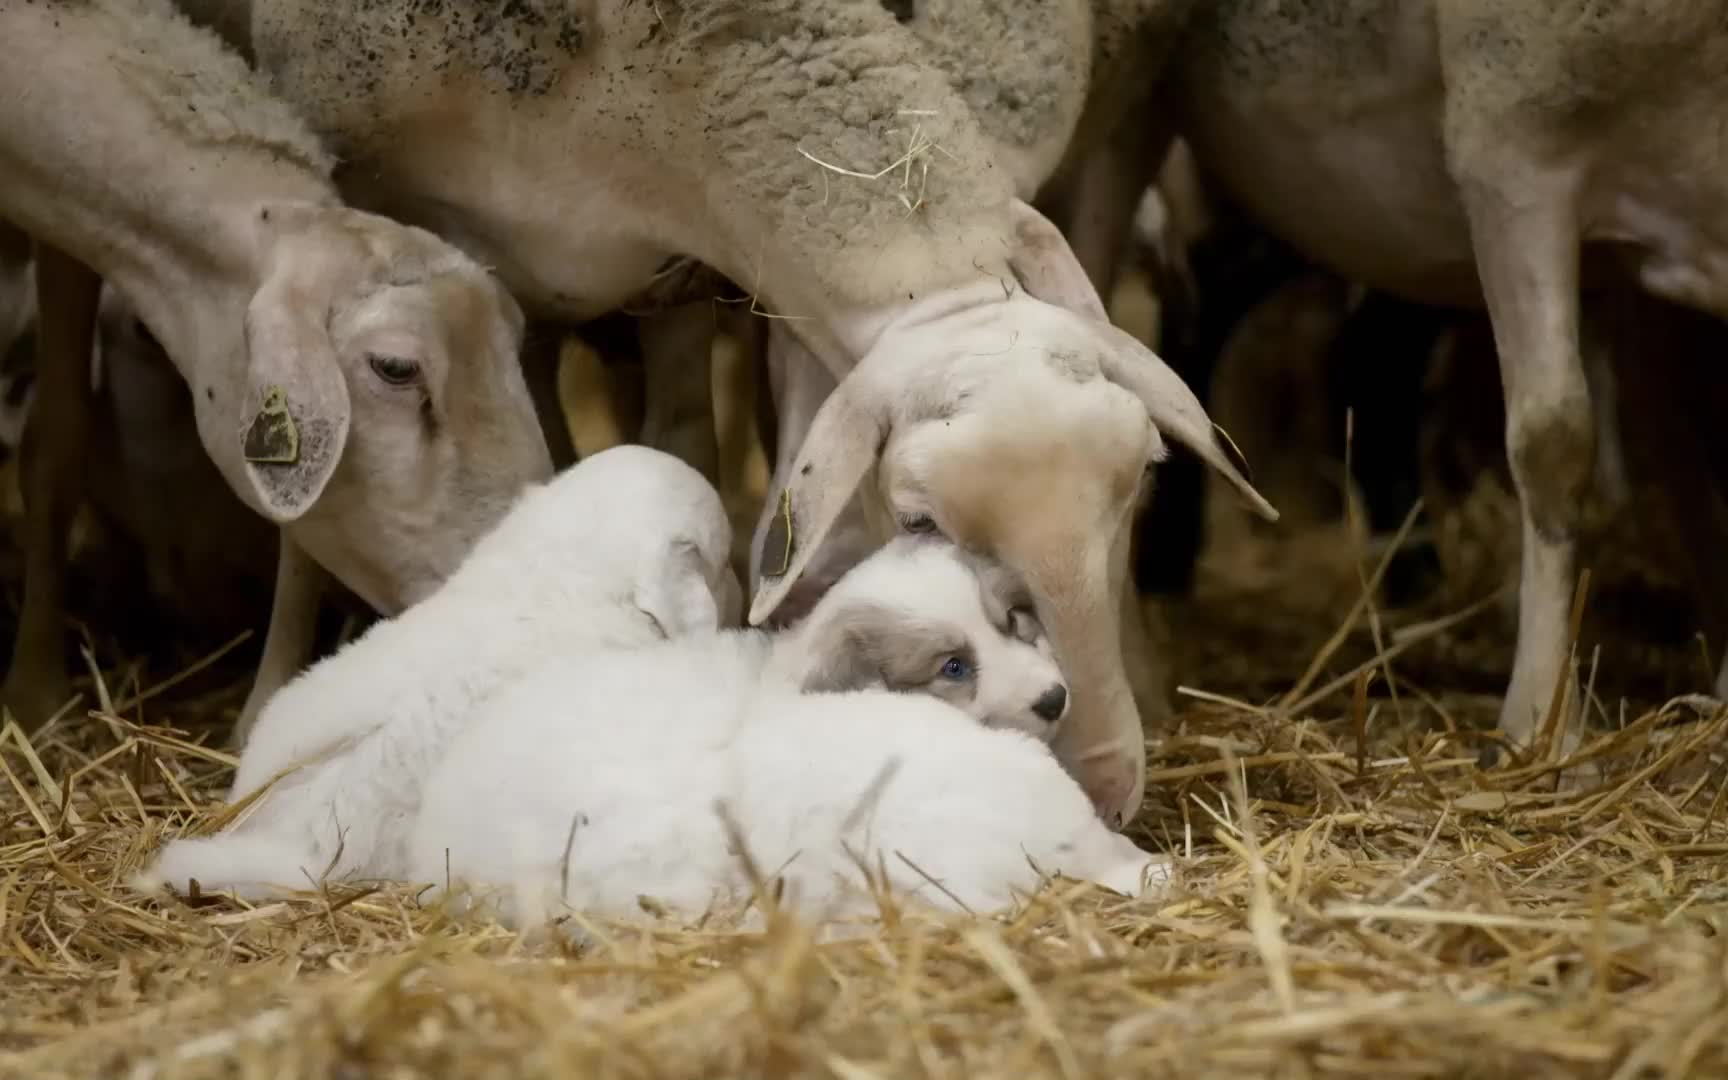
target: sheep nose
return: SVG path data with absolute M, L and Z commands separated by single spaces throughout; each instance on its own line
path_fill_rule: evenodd
M 1032 705 L 1032 712 L 1048 723 L 1054 723 L 1061 718 L 1067 703 L 1067 691 L 1065 687 L 1058 684 L 1045 691 Z

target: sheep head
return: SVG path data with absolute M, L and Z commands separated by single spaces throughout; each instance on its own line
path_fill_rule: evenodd
M 518 363 L 523 317 L 512 299 L 482 268 L 431 234 L 337 205 L 277 204 L 260 209 L 257 226 L 263 276 L 245 311 L 245 358 L 204 371 L 193 388 L 202 441 L 242 498 L 269 521 L 284 526 L 310 554 L 365 600 L 386 613 L 402 609 L 445 579 L 479 536 L 497 523 L 524 484 L 550 476 L 551 464 Z
M 1027 582 L 1074 696 L 1054 748 L 1108 822 L 1126 822 L 1139 810 L 1144 780 L 1144 741 L 1122 660 L 1118 622 L 1133 511 L 1167 437 L 1182 443 L 1217 470 L 1270 520 L 1278 516 L 1245 478 L 1194 394 L 1154 353 L 1107 322 L 1102 303 L 1052 225 L 1020 203 L 1019 244 L 1009 265 L 1020 288 L 891 326 L 819 410 L 777 499 L 779 508 L 764 551 L 763 582 L 749 614 L 753 625 L 769 617 L 807 566 L 829 528 L 862 483 L 866 504 L 901 533 L 936 533 L 1004 563 Z

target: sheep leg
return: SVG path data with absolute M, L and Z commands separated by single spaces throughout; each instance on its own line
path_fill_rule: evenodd
M 1594 428 L 1589 390 L 1579 349 L 1579 242 L 1571 175 L 1544 169 L 1535 161 L 1515 161 L 1503 172 L 1505 147 L 1521 145 L 1515 136 L 1496 130 L 1477 145 L 1487 149 L 1480 160 L 1462 159 L 1457 172 L 1498 354 L 1505 402 L 1507 455 L 1520 503 L 1522 544 L 1518 626 L 1513 671 L 1500 716 L 1500 730 L 1527 746 L 1548 717 L 1552 696 L 1568 672 L 1570 610 L 1576 581 L 1577 533 L 1593 476 Z M 1578 740 L 1576 694 L 1572 692 L 1560 749 L 1568 749 Z
M 578 457 L 573 437 L 563 409 L 558 387 L 559 367 L 563 335 L 558 325 L 545 323 L 530 324 L 523 341 L 521 361 L 525 381 L 555 468 L 560 471 L 574 464 Z
M 1365 504 L 1370 535 L 1378 540 L 1394 534 L 1420 496 L 1418 436 L 1427 369 L 1436 344 L 1451 316 L 1444 310 L 1411 303 L 1385 293 L 1370 291 L 1357 309 L 1342 320 L 1331 349 L 1331 377 L 1342 404 L 1354 413 L 1354 446 L 1350 450 L 1352 475 Z M 1432 540 L 1418 540 L 1393 555 L 1383 584 L 1384 602 L 1395 608 L 1414 604 L 1439 584 L 1439 558 Z
M 29 730 L 46 721 L 72 698 L 65 666 L 63 631 L 67 564 L 71 527 L 84 496 L 86 456 L 93 406 L 90 372 L 101 279 L 87 267 L 47 244 L 37 244 L 35 267 L 39 318 L 36 396 L 24 433 L 21 460 L 26 513 L 24 600 L 3 697 L 16 718 Z
M 774 380 L 772 376 L 768 346 L 768 328 L 764 325 L 766 320 L 750 317 L 747 322 L 748 331 L 739 337 L 745 344 L 746 352 L 755 368 L 755 422 L 756 434 L 767 460 L 778 462 L 781 440 L 779 411 L 782 406 L 776 404 Z
M 1140 596 L 1127 569 L 1127 559 L 1122 559 L 1118 589 L 1121 602 L 1121 646 L 1128 683 L 1145 732 L 1158 737 L 1169 732 L 1175 727 L 1172 705 L 1175 668 L 1171 639 L 1164 613 L 1155 599 Z
M 309 661 L 314 650 L 318 615 L 326 580 L 324 571 L 284 532 L 279 534 L 278 564 L 270 619 L 258 669 L 252 686 L 230 738 L 232 745 L 243 746 L 260 713 L 272 695 L 296 675 Z
M 1588 355 L 1593 356 L 1591 391 L 1599 413 L 1608 412 L 1632 430 L 1625 446 L 1631 457 L 1617 465 L 1626 497 L 1599 468 L 1597 482 L 1615 510 L 1628 500 L 1634 481 L 1642 480 L 1655 505 L 1663 529 L 1675 542 L 1673 552 L 1682 581 L 1689 586 L 1705 650 L 1712 657 L 1728 656 L 1728 562 L 1722 558 L 1724 539 L 1728 537 L 1728 492 L 1723 483 L 1728 451 L 1713 431 L 1728 403 L 1728 391 L 1715 364 L 1728 335 L 1715 317 L 1643 296 L 1628 295 L 1616 306 L 1596 305 L 1593 314 L 1610 313 L 1615 316 L 1607 332 L 1587 336 Z M 1728 687 L 1728 665 L 1709 674 L 1718 695 Z M 1599 450 L 1601 457 L 1618 450 L 1618 424 L 1597 431 L 1611 430 L 1615 442 Z
M 838 383 L 815 355 L 779 323 L 773 323 L 767 333 L 768 372 L 776 411 L 780 421 L 774 475 L 753 536 L 750 555 L 750 584 L 752 596 L 760 582 L 765 539 L 776 508 L 775 498 L 791 476 L 793 464 L 819 408 Z M 873 542 L 860 498 L 855 492 L 800 577 L 776 610 L 773 622 L 785 626 L 803 617 L 837 579 L 878 546 Z
M 1622 380 L 1621 391 L 1642 414 L 1641 425 L 1659 429 L 1659 434 L 1647 441 L 1658 464 L 1650 479 L 1677 544 L 1680 567 L 1691 588 L 1706 650 L 1725 658 L 1714 679 L 1713 690 L 1720 697 L 1728 690 L 1728 649 L 1724 649 L 1724 635 L 1728 633 L 1728 563 L 1723 559 L 1724 542 L 1728 535 L 1728 505 L 1719 462 L 1712 460 L 1709 434 L 1699 429 L 1696 401 L 1709 399 L 1708 389 L 1691 385 L 1716 356 L 1682 344 L 1682 349 L 1650 364 L 1648 357 L 1635 377 Z M 1720 347 L 1719 335 L 1706 336 L 1703 345 Z M 1689 390 L 1700 391 L 1692 401 L 1685 396 Z M 1699 317 L 1687 311 L 1687 320 Z
M 1599 342 L 1593 343 L 1586 340 L 1582 346 L 1586 376 L 1596 408 L 1596 482 L 1598 491 L 1610 509 L 1618 510 L 1630 502 L 1632 491 L 1620 425 L 1619 410 L 1612 405 L 1618 399 L 1617 376 L 1612 363 L 1612 349 Z
M 772 405 L 769 399 L 767 418 L 761 416 L 763 399 L 771 397 L 766 389 L 765 362 L 757 319 L 734 307 L 716 308 L 723 335 L 721 348 L 716 350 L 716 365 L 714 416 L 719 454 L 720 491 L 729 499 L 742 496 L 751 489 L 753 457 L 762 429 L 772 424 Z M 762 444 L 764 453 L 771 456 L 766 444 Z M 747 576 L 747 556 L 744 571 Z
M 597 449 L 626 442 L 639 443 L 645 414 L 645 375 L 635 317 L 615 310 L 582 325 L 579 334 L 598 362 L 604 394 L 576 399 L 573 421 L 577 431 L 588 431 L 590 441 L 596 441 Z
M 712 483 L 719 483 L 719 452 L 711 378 L 715 321 L 711 303 L 704 299 L 644 316 L 637 319 L 637 333 L 645 371 L 645 413 L 640 439 L 643 444 L 669 453 L 695 468 Z
M 1151 110 L 1130 109 L 1105 140 L 1081 158 L 1048 201 L 1059 205 L 1054 220 L 1060 221 L 1073 252 L 1102 298 L 1109 303 L 1131 236 L 1134 216 L 1174 138 L 1173 127 Z

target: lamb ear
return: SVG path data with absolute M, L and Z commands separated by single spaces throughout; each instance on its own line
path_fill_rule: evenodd
M 1016 278 L 1027 293 L 1040 300 L 1090 318 L 1108 322 L 1106 307 L 1060 230 L 1047 218 L 1023 200 L 1015 199 L 1011 205 L 1010 216 L 1015 232 L 1016 244 L 1008 262 Z
M 233 452 L 239 453 L 252 488 L 250 502 L 275 525 L 297 520 L 318 500 L 342 456 L 352 416 L 347 386 L 327 328 L 329 305 L 322 289 L 279 275 L 270 278 L 251 300 L 245 318 L 247 365 L 243 385 L 231 406 L 235 411 Z
M 718 630 L 722 622 L 719 605 L 707 577 L 705 565 L 697 546 L 687 541 L 674 541 L 668 547 L 655 551 L 644 561 L 638 574 L 633 596 L 634 605 L 653 619 L 667 638 L 675 638 L 695 633 Z
M 750 609 L 748 622 L 755 627 L 771 615 L 800 577 L 869 469 L 876 463 L 886 439 L 889 425 L 886 403 L 871 369 L 862 365 L 844 379 L 818 410 L 782 488 L 772 494 L 774 513 L 762 552 L 761 583 Z

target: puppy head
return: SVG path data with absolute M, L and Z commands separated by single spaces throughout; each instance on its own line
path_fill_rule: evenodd
M 588 457 L 527 496 L 493 536 L 484 541 L 484 557 L 499 565 L 517 565 L 526 551 L 538 554 L 537 563 L 561 578 L 560 588 L 596 592 L 612 602 L 632 606 L 650 619 L 661 636 L 673 638 L 735 624 L 741 619 L 742 591 L 730 562 L 731 530 L 719 494 L 699 472 L 671 455 L 643 446 L 620 445 Z
M 1002 564 L 967 552 L 938 537 L 900 536 L 845 575 L 823 598 L 797 631 L 808 644 L 809 667 L 801 676 L 805 692 L 828 692 L 874 688 L 928 694 L 958 707 L 989 727 L 1020 730 L 1047 741 L 1067 712 L 1069 693 L 1024 584 Z

